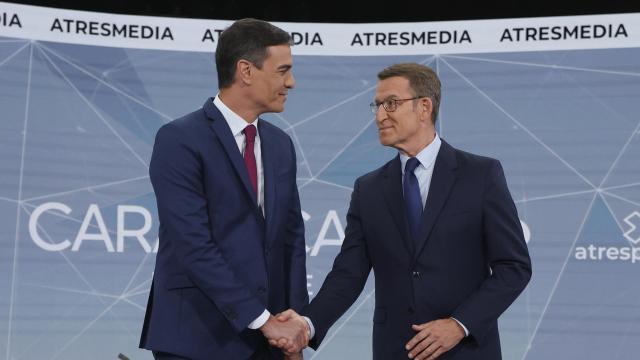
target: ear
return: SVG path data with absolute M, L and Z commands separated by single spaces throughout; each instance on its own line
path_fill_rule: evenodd
M 425 98 L 420 98 L 420 101 L 418 107 L 423 118 L 427 120 L 432 121 L 432 118 L 433 104 L 431 99 L 427 97 L 423 97 Z
M 240 59 L 236 65 L 236 79 L 244 84 L 248 85 L 251 84 L 252 79 L 253 67 L 252 63 L 244 59 Z

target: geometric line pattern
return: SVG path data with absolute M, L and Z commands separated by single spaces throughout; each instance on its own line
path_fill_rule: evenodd
M 640 49 L 617 49 L 462 55 L 440 55 L 377 57 L 301 57 L 294 69 L 297 85 L 284 113 L 265 115 L 265 119 L 283 128 L 292 138 L 298 158 L 298 184 L 306 222 L 310 292 L 316 294 L 339 248 L 321 243 L 340 237 L 354 179 L 382 164 L 396 154 L 378 143 L 376 126 L 367 106 L 375 93 L 376 73 L 391 63 L 412 61 L 431 65 L 438 72 L 444 87 L 438 125 L 440 135 L 459 149 L 500 158 L 521 218 L 530 230 L 534 277 L 526 292 L 501 318 L 504 358 L 549 359 L 546 349 L 566 357 L 603 358 L 596 348 L 582 353 L 575 344 L 605 337 L 618 358 L 631 358 L 635 352 L 631 339 L 640 334 L 640 329 L 632 321 L 640 315 L 629 299 L 640 297 L 640 287 L 633 284 L 634 264 L 611 261 L 577 261 L 577 250 L 593 244 L 619 249 L 636 246 L 622 235 L 631 230 L 625 219 L 640 208 L 640 127 L 638 98 L 640 91 Z M 136 347 L 154 267 L 154 253 L 144 250 L 135 236 L 123 236 L 123 230 L 143 229 L 144 213 L 122 214 L 121 205 L 132 205 L 150 212 L 154 226 L 143 236 L 153 249 L 158 234 L 155 203 L 147 172 L 154 133 L 160 125 L 201 106 L 204 98 L 214 95 L 216 77 L 211 54 L 108 48 L 29 41 L 0 41 L 0 50 L 6 50 L 0 62 L 0 90 L 13 94 L 11 86 L 25 91 L 0 100 L 11 116 L 2 131 L 14 138 L 2 161 L 8 180 L 0 188 L 0 212 L 5 215 L 0 239 L 7 261 L 0 264 L 0 286 L 8 296 L 0 309 L 8 317 L 1 342 L 7 359 L 86 359 L 103 352 L 109 360 L 121 353 L 138 360 L 152 357 Z M 361 296 L 329 333 L 320 350 L 306 354 L 312 359 L 369 358 L 374 289 L 370 280 Z M 95 157 L 125 154 L 129 163 L 110 162 L 102 169 L 88 161 L 81 167 L 37 168 L 54 154 L 66 150 Z M 43 122 L 34 114 L 47 105 L 47 88 L 62 92 L 68 103 L 49 115 L 65 128 L 58 139 L 43 141 Z M 587 325 L 596 318 L 613 319 L 615 306 L 627 310 L 628 320 L 619 320 L 620 337 L 612 338 L 613 330 Z M 48 244 L 81 241 L 79 249 L 48 252 L 33 242 L 33 230 Z M 30 225 L 41 206 L 52 203 L 63 204 L 72 211 L 45 211 L 34 225 Z M 585 310 L 563 322 L 561 316 L 566 304 Z M 108 252 L 105 244 L 123 242 L 122 251 Z M 43 318 L 36 328 L 28 320 L 31 313 Z M 593 288 L 610 295 L 604 303 Z M 554 340 L 553 333 L 565 333 L 563 341 Z M 202 78 L 211 80 L 204 85 L 193 85 Z M 79 142 L 78 132 L 92 141 Z M 87 211 L 94 204 L 100 214 Z M 616 275 L 619 281 L 602 280 Z M 42 182 L 26 181 L 35 176 Z

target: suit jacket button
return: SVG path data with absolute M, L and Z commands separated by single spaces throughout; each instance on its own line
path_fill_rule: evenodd
M 409 307 L 408 309 L 408 313 L 410 314 L 414 314 L 414 310 L 413 307 Z
M 259 292 L 257 293 L 262 293 L 266 292 L 266 289 L 265 288 L 261 286 L 262 287 L 258 287 L 257 291 Z
M 413 277 L 418 277 L 420 276 L 420 272 L 418 271 L 413 271 L 412 273 Z

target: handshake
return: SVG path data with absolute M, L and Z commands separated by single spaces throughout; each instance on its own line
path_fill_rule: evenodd
M 306 319 L 290 309 L 283 312 L 275 316 L 271 316 L 268 320 L 260 329 L 271 345 L 279 348 L 285 353 L 286 359 L 302 359 L 302 349 L 308 345 L 310 334 L 310 328 Z

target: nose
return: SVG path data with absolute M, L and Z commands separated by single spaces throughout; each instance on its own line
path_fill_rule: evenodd
M 290 72 L 288 77 L 286 78 L 285 83 L 285 87 L 289 89 L 293 89 L 295 86 L 295 78 L 292 72 Z
M 381 123 L 387 117 L 387 113 L 381 103 L 376 109 L 375 114 L 375 118 L 378 123 Z

